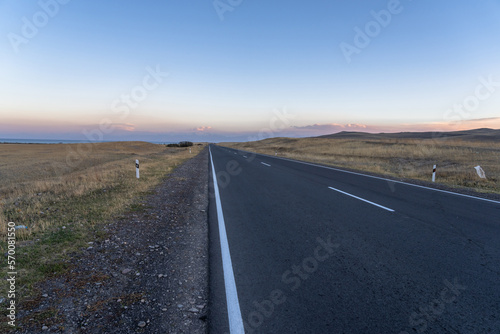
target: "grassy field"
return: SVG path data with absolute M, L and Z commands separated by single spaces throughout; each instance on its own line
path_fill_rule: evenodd
M 28 227 L 16 229 L 16 267 L 18 274 L 16 285 L 18 302 L 37 292 L 32 290 L 35 283 L 48 276 L 67 270 L 69 265 L 66 260 L 69 253 L 80 250 L 90 242 L 105 236 L 100 228 L 102 224 L 125 210 L 134 210 L 134 202 L 158 184 L 179 164 L 200 152 L 204 146 L 193 146 L 191 155 L 188 148 L 173 148 L 142 142 L 123 142 L 119 143 L 67 144 L 44 145 L 34 144 L 0 144 L 0 252 L 4 255 L 7 251 L 6 235 L 8 222 L 13 222 L 18 226 L 23 225 Z M 2 279 L 0 285 L 0 300 L 7 297 L 7 284 L 4 276 L 7 272 L 7 258 L 2 255 Z M 140 180 L 135 179 L 135 159 L 140 160 Z
M 266 154 L 284 157 L 362 171 L 372 172 L 402 178 L 431 181 L 433 164 L 438 164 L 436 182 L 456 187 L 464 187 L 473 189 L 481 192 L 500 193 L 500 141 L 469 141 L 445 138 L 431 139 L 370 139 L 308 138 L 272 138 L 260 141 L 241 143 L 224 143 L 220 145 Z M 477 164 L 481 166 L 485 172 L 487 179 L 480 179 L 474 168 Z

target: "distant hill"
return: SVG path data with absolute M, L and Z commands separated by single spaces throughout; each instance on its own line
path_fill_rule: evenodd
M 500 141 L 500 130 L 485 128 L 479 128 L 481 129 L 447 132 L 410 132 L 388 133 L 380 133 L 376 134 L 361 132 L 351 132 L 345 131 L 333 134 L 320 136 L 315 138 L 362 139 L 424 139 L 459 139 L 473 141 Z

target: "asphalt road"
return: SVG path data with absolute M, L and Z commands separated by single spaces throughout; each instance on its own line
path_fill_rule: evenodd
M 357 174 L 211 145 L 210 171 L 216 171 L 217 189 L 211 179 L 209 215 L 210 227 L 210 304 L 209 325 L 210 333 L 243 333 L 243 325 L 247 333 L 500 333 L 500 203 L 463 196 Z

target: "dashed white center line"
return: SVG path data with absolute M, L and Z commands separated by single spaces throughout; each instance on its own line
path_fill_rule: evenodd
M 357 199 L 373 205 L 379 207 L 383 209 L 391 212 L 395 212 L 395 210 L 388 208 L 370 201 L 364 199 L 348 193 L 334 188 L 332 187 L 327 187 L 330 189 L 341 193 L 346 195 Z
M 262 162 L 260 163 L 269 167 L 270 167 L 272 166 L 266 163 Z

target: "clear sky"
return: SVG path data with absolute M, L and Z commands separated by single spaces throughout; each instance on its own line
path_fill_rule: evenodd
M 397 0 L 383 1 L 368 0 L 358 1 L 211 0 L 197 1 L 183 0 L 151 1 L 125 0 L 46 0 L 34 1 L 0 0 L 0 138 L 27 138 L 129 140 L 244 140 L 270 136 L 305 136 L 326 134 L 346 130 L 377 132 L 436 130 L 456 130 L 481 127 L 500 128 L 500 0 L 464 1 Z

